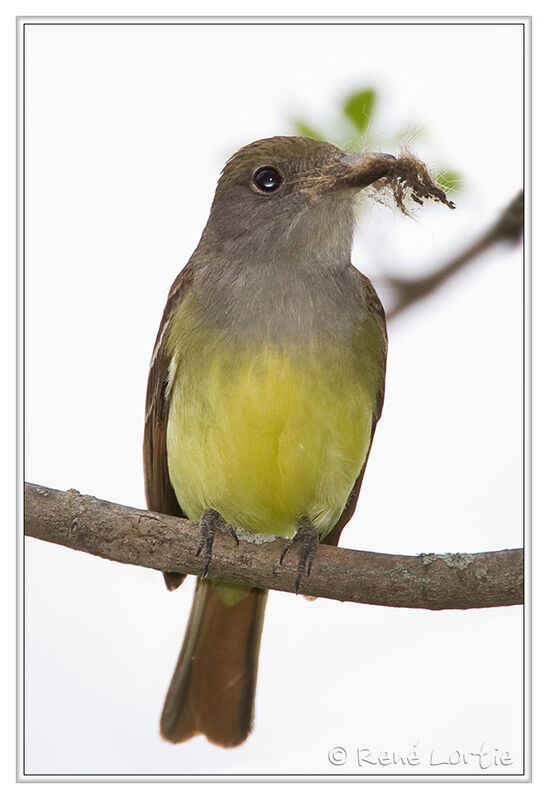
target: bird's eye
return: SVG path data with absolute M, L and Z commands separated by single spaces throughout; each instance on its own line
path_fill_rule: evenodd
M 273 167 L 266 166 L 260 168 L 254 173 L 253 180 L 256 187 L 262 192 L 267 193 L 271 193 L 277 190 L 283 181 L 281 174 Z

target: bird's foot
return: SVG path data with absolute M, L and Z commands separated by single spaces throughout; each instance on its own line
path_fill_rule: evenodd
M 203 511 L 199 524 L 199 545 L 196 554 L 196 558 L 204 551 L 204 570 L 202 574 L 202 579 L 206 578 L 211 560 L 215 533 L 219 531 L 231 534 L 238 545 L 239 541 L 234 528 L 226 522 L 216 510 L 210 508 Z
M 300 544 L 301 548 L 300 556 L 297 566 L 297 576 L 295 586 L 295 592 L 298 593 L 302 578 L 305 573 L 308 577 L 319 546 L 320 534 L 312 522 L 304 516 L 300 521 L 296 534 L 285 546 L 280 558 L 280 564 L 282 563 L 289 550 Z

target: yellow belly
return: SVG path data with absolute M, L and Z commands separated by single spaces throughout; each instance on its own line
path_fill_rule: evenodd
M 205 508 L 214 508 L 233 526 L 285 537 L 293 536 L 300 517 L 307 516 L 323 535 L 327 534 L 340 516 L 369 449 L 372 419 L 376 396 L 363 380 L 344 367 L 344 358 L 327 360 L 322 352 L 286 353 L 264 347 L 259 352 L 221 353 L 177 369 L 171 391 L 167 441 L 169 475 L 181 508 L 190 519 L 198 520 Z M 342 368 L 332 368 L 339 360 Z

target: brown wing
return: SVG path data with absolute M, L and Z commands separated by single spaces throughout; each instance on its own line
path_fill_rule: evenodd
M 170 290 L 157 337 L 151 362 L 147 390 L 144 438 L 143 449 L 146 499 L 148 509 L 174 516 L 185 516 L 184 511 L 179 505 L 169 478 L 167 459 L 166 433 L 169 410 L 169 398 L 166 392 L 168 385 L 169 368 L 171 359 L 166 349 L 167 333 L 174 313 L 192 282 L 193 271 L 190 262 L 177 277 Z M 168 589 L 172 590 L 180 585 L 185 576 L 177 573 L 165 572 L 164 577 Z
M 382 368 L 382 379 L 377 398 L 377 404 L 372 424 L 370 442 L 364 463 L 351 491 L 344 509 L 335 525 L 322 542 L 329 545 L 337 546 L 342 530 L 353 516 L 356 506 L 365 470 L 373 442 L 376 426 L 382 412 L 384 397 L 384 378 L 386 363 L 386 348 Z M 387 341 L 386 322 L 384 309 L 369 279 L 362 275 L 365 300 L 366 311 L 376 316 L 379 322 L 381 332 Z

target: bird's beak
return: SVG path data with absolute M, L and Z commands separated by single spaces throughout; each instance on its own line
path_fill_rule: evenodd
M 430 199 L 444 204 L 448 207 L 454 209 L 456 204 L 449 200 L 442 188 L 438 185 L 425 164 L 410 153 L 403 152 L 398 158 L 390 154 L 373 152 L 354 154 L 342 154 L 336 162 L 332 162 L 313 178 L 304 191 L 308 192 L 310 197 L 317 200 L 340 191 L 355 193 L 383 179 L 383 188 L 390 190 L 397 205 L 403 213 L 408 213 L 407 202 L 413 202 L 422 206 L 424 201 Z
M 425 200 L 430 199 L 444 204 L 450 208 L 455 208 L 454 203 L 448 199 L 442 188 L 436 184 L 426 165 L 410 153 L 404 153 L 397 157 L 386 153 L 367 152 L 358 154 L 343 154 L 337 162 L 327 167 L 316 183 L 314 191 L 317 197 L 342 190 L 360 191 L 383 178 L 387 188 L 391 190 L 397 205 L 404 213 L 408 213 L 406 205 L 406 199 L 422 205 Z
M 327 180 L 324 189 L 328 192 L 346 189 L 360 190 L 385 177 L 393 170 L 397 160 L 394 156 L 386 153 L 366 152 L 365 153 L 349 154 L 344 155 L 335 166 L 330 167 L 325 176 Z

